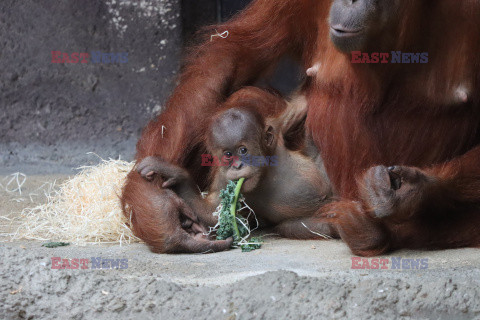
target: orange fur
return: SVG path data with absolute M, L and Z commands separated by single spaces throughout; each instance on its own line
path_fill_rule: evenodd
M 342 237 L 355 253 L 365 255 L 379 254 L 387 250 L 404 247 L 442 248 L 480 245 L 480 82 L 480 26 L 480 2 L 472 0 L 452 1 L 403 0 L 399 15 L 401 19 L 393 34 L 381 40 L 384 51 L 429 52 L 430 63 L 423 65 L 352 65 L 349 56 L 338 52 L 329 40 L 328 14 L 331 1 L 294 0 L 290 1 L 257 0 L 230 22 L 215 27 L 219 33 L 229 30 L 228 38 L 208 38 L 190 57 L 164 113 L 147 126 L 137 146 L 137 160 L 154 154 L 188 169 L 198 184 L 205 188 L 207 172 L 199 164 L 199 154 L 205 151 L 203 140 L 208 120 L 227 96 L 242 86 L 251 84 L 286 54 L 298 59 L 306 70 L 313 65 L 318 64 L 315 76 L 307 79 L 303 89 L 308 101 L 307 129 L 322 153 L 328 175 L 341 199 L 329 206 L 331 212 L 318 213 L 317 224 L 333 223 Z M 409 209 L 408 218 L 401 220 L 372 218 L 372 209 L 360 197 L 358 184 L 366 170 L 377 165 L 395 165 L 419 167 L 436 182 L 420 205 Z M 169 201 L 159 190 L 139 184 L 137 174 L 133 171 L 129 176 L 121 199 L 133 212 L 133 230 L 157 251 L 164 252 L 164 235 L 175 232 L 162 224 L 162 206 L 146 200 L 157 197 Z M 458 88 L 463 88 L 462 96 L 458 99 Z M 166 127 L 162 138 L 162 125 Z

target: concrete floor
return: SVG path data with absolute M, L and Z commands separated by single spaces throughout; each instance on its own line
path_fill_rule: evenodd
M 311 319 L 328 318 L 383 319 L 387 318 L 412 319 L 480 319 L 480 249 L 466 249 L 435 251 L 400 251 L 379 258 L 390 259 L 386 270 L 352 269 L 352 254 L 341 241 L 296 241 L 267 236 L 261 249 L 246 254 L 238 250 L 212 254 L 168 255 L 151 253 L 145 245 L 139 243 L 128 245 L 69 246 L 50 249 L 42 247 L 39 241 L 0 242 L 0 319 L 30 318 L 45 319 L 63 317 L 79 319 L 94 317 L 100 319 L 126 318 L 131 319 L 207 319 L 283 319 L 288 318 Z M 128 269 L 53 270 L 51 260 L 53 256 L 66 259 L 99 257 L 103 259 L 128 259 Z M 17 212 L 30 203 L 14 201 L 19 196 L 0 190 L 0 215 L 4 216 L 12 212 Z M 392 260 L 395 256 L 404 259 L 428 259 L 428 269 L 404 270 L 392 269 Z M 24 195 L 46 181 L 62 180 L 66 175 L 44 175 L 40 176 L 28 176 L 24 189 Z M 1 232 L 8 231 L 4 226 Z

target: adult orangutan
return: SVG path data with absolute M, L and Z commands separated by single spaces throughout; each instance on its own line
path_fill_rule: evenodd
M 243 86 L 251 84 L 286 54 L 298 60 L 310 76 L 302 88 L 308 103 L 307 132 L 321 152 L 327 172 L 339 199 L 323 208 L 313 217 L 304 221 L 313 232 L 331 224 L 356 255 L 376 255 L 397 248 L 447 248 L 480 245 L 480 55 L 480 0 L 422 0 L 295 0 L 285 1 L 257 0 L 233 20 L 215 28 L 220 34 L 228 30 L 228 38 L 213 37 L 197 48 L 185 67 L 178 86 L 168 102 L 165 112 L 147 126 L 137 146 L 137 159 L 155 155 L 187 169 L 201 188 L 205 186 L 205 170 L 199 164 L 204 147 L 204 127 L 226 96 Z M 182 199 L 174 198 L 164 190 L 144 180 L 133 170 L 129 175 L 122 197 L 126 214 L 131 217 L 133 231 L 157 252 L 220 250 L 227 248 L 229 243 L 212 242 L 189 235 L 182 227 Z M 428 64 L 351 64 L 351 51 L 374 52 L 428 52 Z M 201 217 L 191 217 L 198 226 L 202 224 Z

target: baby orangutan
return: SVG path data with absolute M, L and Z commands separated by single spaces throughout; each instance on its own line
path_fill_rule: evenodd
M 187 171 L 163 160 L 159 157 L 146 157 L 137 166 L 137 170 L 146 180 L 155 181 L 156 177 L 161 177 L 163 182 L 161 186 L 172 190 L 190 206 L 197 213 L 200 223 L 210 226 L 215 226 L 217 218 L 212 214 L 220 203 L 219 191 L 224 188 L 229 180 L 245 179 L 241 191 L 245 198 L 245 202 L 253 209 L 257 217 L 268 225 L 274 226 L 276 232 L 285 237 L 304 239 L 312 239 L 322 237 L 337 237 L 336 231 L 329 225 L 315 224 L 313 215 L 332 198 L 332 191 L 330 183 L 326 175 L 320 155 L 315 148 L 309 148 L 309 156 L 302 152 L 289 150 L 285 145 L 283 134 L 303 120 L 306 110 L 296 113 L 287 108 L 278 118 L 266 119 L 258 112 L 258 105 L 250 104 L 248 100 L 236 99 L 237 94 L 245 94 L 245 90 L 255 90 L 258 95 L 258 88 L 246 88 L 234 93 L 224 105 L 228 107 L 213 117 L 206 135 L 206 145 L 208 150 L 219 165 L 212 168 L 210 189 L 206 198 L 202 198 L 197 187 Z M 287 105 L 284 99 L 262 90 L 263 103 Z M 266 105 L 261 108 L 270 107 Z

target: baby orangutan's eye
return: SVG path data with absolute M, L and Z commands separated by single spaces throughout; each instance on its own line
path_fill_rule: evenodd
M 225 153 L 224 151 L 224 156 L 226 159 L 230 159 L 233 155 L 232 152 L 228 151 L 226 151 Z
M 243 146 L 238 149 L 238 153 L 241 155 L 246 155 L 248 151 L 249 150 L 245 147 Z

